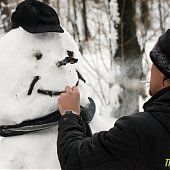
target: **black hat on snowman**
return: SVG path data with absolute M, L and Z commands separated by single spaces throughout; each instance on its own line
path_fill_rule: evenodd
M 11 19 L 12 24 L 12 28 L 18 28 L 19 26 L 23 28 L 25 30 L 30 33 L 37 33 L 52 32 L 56 32 L 63 33 L 64 31 L 62 27 L 60 26 L 60 22 L 58 16 L 56 12 L 53 8 L 46 4 L 36 0 L 26 0 L 22 2 L 16 7 L 16 9 L 13 13 Z
M 160 36 L 157 42 L 154 47 L 150 53 L 150 56 L 153 63 L 165 76 L 170 77 L 170 29 L 168 29 L 165 33 Z

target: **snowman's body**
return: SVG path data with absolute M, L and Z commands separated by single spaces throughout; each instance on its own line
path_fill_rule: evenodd
M 75 86 L 78 81 L 78 76 L 76 70 L 75 64 L 67 64 L 64 66 L 58 67 L 58 62 L 61 61 L 68 56 L 67 51 L 72 51 L 74 58 L 80 59 L 81 55 L 74 41 L 67 31 L 63 33 L 50 33 L 32 34 L 27 32 L 21 28 L 12 30 L 0 39 L 0 125 L 13 125 L 18 124 L 26 120 L 30 120 L 42 117 L 51 113 L 57 110 L 57 96 L 50 96 L 37 93 L 38 89 L 63 92 L 66 85 Z M 28 134 L 10 137 L 0 137 L 0 169 L 60 169 L 60 168 L 57 156 L 57 149 L 56 145 L 57 137 L 57 126 L 44 130 Z M 83 95 L 81 97 L 81 105 L 85 106 L 89 103 L 87 96 L 84 95 L 84 83 L 80 81 L 78 86 Z M 37 75 L 40 79 L 35 83 L 30 95 L 27 94 L 30 89 L 30 84 Z
M 50 129 L 38 132 L 36 132 L 24 135 L 12 137 L 2 138 L 0 142 L 0 169 L 56 169 L 60 169 L 56 151 L 57 130 L 57 127 L 55 127 Z

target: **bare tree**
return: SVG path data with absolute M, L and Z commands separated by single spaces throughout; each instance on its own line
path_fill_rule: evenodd
M 131 114 L 138 111 L 138 97 L 142 91 L 138 91 L 133 85 L 133 81 L 137 79 L 141 79 L 143 75 L 142 68 L 142 57 L 140 47 L 137 39 L 136 20 L 135 21 L 136 15 L 136 5 L 135 7 L 136 0 L 128 0 L 130 1 L 123 0 L 119 0 L 118 3 L 119 10 L 120 16 L 120 23 L 117 28 L 118 32 L 118 47 L 116 51 L 115 58 L 116 61 L 121 67 L 121 79 L 119 79 L 119 82 L 122 88 L 122 91 L 119 97 L 120 106 L 115 113 L 113 113 L 115 117 L 122 117 L 120 116 Z
M 82 0 L 83 7 L 82 8 L 82 15 L 84 28 L 85 40 L 85 41 L 89 41 L 88 40 L 90 36 L 90 33 L 88 28 L 87 19 L 86 11 L 87 13 L 86 8 L 86 0 Z
M 3 25 L 2 30 L 3 28 L 4 32 L 8 32 L 10 28 L 10 16 L 11 12 L 9 7 L 8 2 L 7 0 L 0 0 L 0 9 L 2 21 L 2 27 Z

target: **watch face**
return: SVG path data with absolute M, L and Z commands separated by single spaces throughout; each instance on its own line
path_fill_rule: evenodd
M 69 114 L 74 114 L 78 115 L 79 114 L 73 111 L 64 111 L 62 115 Z

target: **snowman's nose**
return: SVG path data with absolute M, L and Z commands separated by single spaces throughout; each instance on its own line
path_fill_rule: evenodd
M 78 59 L 71 57 L 66 57 L 66 58 L 60 61 L 59 61 L 56 63 L 57 67 L 60 67 L 65 65 L 69 63 L 71 64 L 75 64 L 78 60 Z
M 69 63 L 71 64 L 75 64 L 78 60 L 79 59 L 74 58 L 74 52 L 72 51 L 67 50 L 67 55 L 69 56 L 65 57 L 66 58 L 62 60 L 57 62 L 56 64 L 58 66 L 56 67 L 60 67 L 65 65 Z

